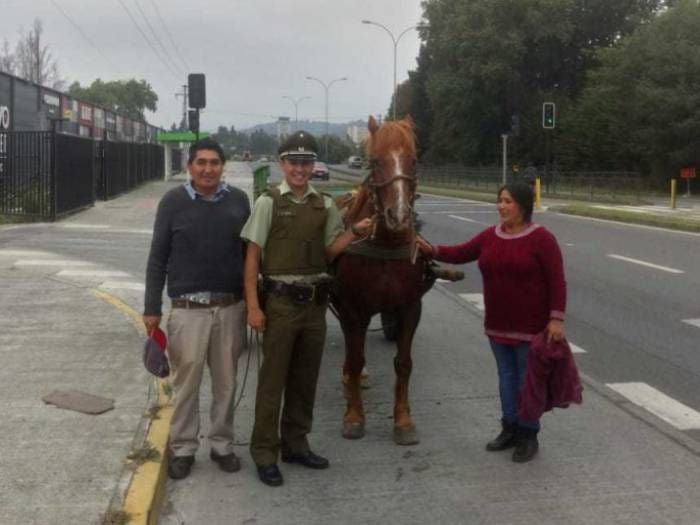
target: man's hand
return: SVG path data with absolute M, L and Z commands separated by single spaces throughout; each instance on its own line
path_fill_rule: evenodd
M 247 316 L 248 324 L 255 330 L 261 333 L 265 331 L 266 317 L 263 311 L 259 308 L 249 308 Z
M 351 226 L 351 230 L 354 236 L 359 237 L 363 237 L 369 234 L 374 224 L 372 218 L 365 218 Z
M 147 334 L 150 336 L 155 329 L 159 327 L 162 317 L 163 316 L 147 315 L 143 315 L 143 322 L 145 326 Z

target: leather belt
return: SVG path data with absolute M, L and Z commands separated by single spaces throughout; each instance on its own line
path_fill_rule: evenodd
M 239 293 L 232 293 L 228 294 L 225 294 L 212 298 L 206 303 L 193 301 L 187 299 L 177 298 L 171 299 L 172 308 L 197 309 L 219 307 L 226 307 L 237 303 L 242 299 L 242 295 Z
M 322 304 L 327 300 L 330 289 L 330 282 L 323 282 L 315 284 L 309 283 L 287 283 L 275 280 L 265 279 L 262 284 L 262 292 L 290 297 L 296 303 L 302 305 L 314 302 L 318 304 Z

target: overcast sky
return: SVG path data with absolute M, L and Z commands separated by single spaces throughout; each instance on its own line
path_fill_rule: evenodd
M 362 18 L 385 24 L 395 35 L 421 21 L 420 0 L 190 0 L 0 0 L 0 41 L 7 37 L 13 49 L 20 28 L 30 29 L 35 17 L 42 18 L 47 43 L 58 61 L 61 74 L 69 83 L 75 80 L 87 85 L 97 77 L 107 80 L 133 78 L 146 79 L 158 94 L 158 111 L 148 117 L 152 123 L 166 127 L 181 118 L 182 104 L 174 97 L 190 72 L 201 72 L 207 75 L 207 107 L 201 118 L 203 129 L 214 129 L 220 124 L 240 129 L 285 115 L 294 118 L 294 105 L 283 97 L 312 97 L 299 103 L 299 119 L 324 120 L 324 89 L 319 83 L 305 79 L 313 75 L 326 82 L 348 76 L 348 81 L 335 83 L 330 90 L 330 122 L 366 119 L 369 114 L 385 114 L 390 101 L 393 79 L 393 44 L 388 34 L 379 27 L 361 24 Z M 408 70 L 415 68 L 419 44 L 417 32 L 411 29 L 402 37 L 398 45 L 398 81 L 406 80 Z M 140 7 L 175 63 L 168 68 L 149 46 L 123 7 L 123 3 L 162 57 L 161 49 L 139 11 Z M 181 59 L 171 43 L 153 5 L 155 4 L 181 52 Z M 61 9 L 74 22 L 75 26 L 62 14 Z

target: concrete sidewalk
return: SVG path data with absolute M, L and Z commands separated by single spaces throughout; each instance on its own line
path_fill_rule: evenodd
M 143 303 L 143 276 L 156 206 L 164 192 L 186 180 L 182 177 L 175 181 L 150 183 L 126 194 L 55 223 L 0 226 L 0 296 L 3 300 L 3 314 L 0 318 L 0 415 L 0 525 L 70 525 L 99 523 L 109 508 L 119 510 L 134 469 L 126 464 L 127 455 L 142 444 L 151 419 L 145 414 L 155 401 L 157 387 L 140 360 L 144 335 L 139 321 Z M 100 415 L 89 415 L 44 404 L 42 397 L 55 390 L 77 390 L 115 400 L 115 409 Z M 236 181 L 250 191 L 252 179 L 248 165 L 238 164 Z

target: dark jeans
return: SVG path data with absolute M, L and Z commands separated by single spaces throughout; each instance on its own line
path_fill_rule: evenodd
M 527 359 L 530 348 L 530 342 L 525 342 L 515 345 L 510 345 L 489 341 L 497 364 L 499 383 L 499 389 L 503 420 L 507 423 L 517 423 L 522 427 L 539 430 L 540 426 L 539 421 L 523 421 L 518 418 L 519 396 L 525 377 L 527 366 Z

